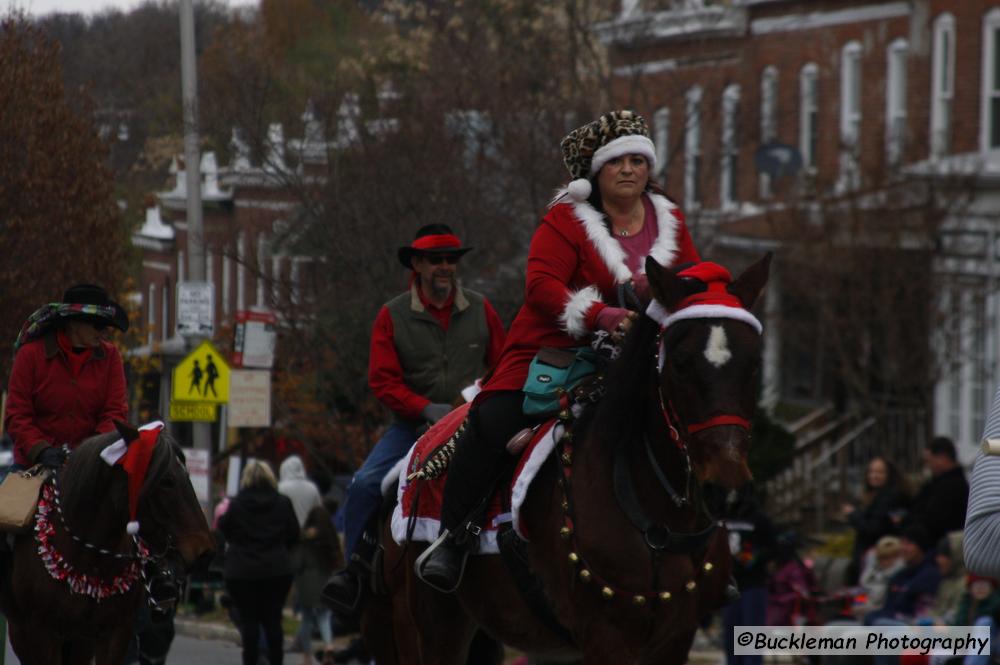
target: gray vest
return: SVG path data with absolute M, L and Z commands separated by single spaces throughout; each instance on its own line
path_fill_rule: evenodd
M 436 403 L 454 403 L 459 397 L 460 391 L 483 375 L 486 368 L 486 358 L 489 342 L 489 332 L 484 309 L 484 297 L 480 294 L 457 287 L 450 317 L 448 331 L 444 330 L 436 318 L 426 310 L 418 295 L 416 282 L 408 293 L 404 293 L 385 304 L 392 318 L 394 344 L 402 368 L 404 382 L 414 392 Z

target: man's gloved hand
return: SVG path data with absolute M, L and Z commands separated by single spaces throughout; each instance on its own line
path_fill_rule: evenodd
M 423 418 L 430 423 L 435 423 L 453 410 L 451 404 L 433 403 L 433 402 L 426 405 L 421 412 Z
M 45 466 L 55 469 L 60 468 L 66 457 L 66 453 L 61 447 L 49 446 L 40 453 L 36 459 L 36 462 Z

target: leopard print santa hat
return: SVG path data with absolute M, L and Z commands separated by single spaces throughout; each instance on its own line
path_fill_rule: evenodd
M 656 164 L 655 149 L 649 137 L 649 130 L 643 117 L 631 110 L 617 110 L 604 113 L 597 119 L 570 132 L 561 142 L 564 163 L 573 179 L 564 190 L 574 201 L 583 201 L 589 198 L 592 188 L 590 180 L 607 161 L 630 153 L 644 156 L 649 162 L 650 172 L 654 172 Z

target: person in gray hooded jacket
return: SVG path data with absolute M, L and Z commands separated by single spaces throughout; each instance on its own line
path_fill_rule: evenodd
M 291 455 L 280 464 L 279 475 L 278 491 L 291 501 L 300 528 L 303 527 L 310 511 L 314 508 L 322 505 L 322 498 L 316 485 L 307 477 L 303 460 L 297 455 Z

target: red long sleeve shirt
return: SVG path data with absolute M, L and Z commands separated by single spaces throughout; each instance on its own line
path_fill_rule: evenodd
M 415 420 L 420 418 L 422 410 L 430 401 L 412 390 L 404 381 L 402 368 L 394 342 L 393 325 L 391 315 L 387 307 L 383 306 L 377 316 L 373 327 L 370 351 L 369 374 L 369 385 L 378 399 L 403 419 Z M 485 317 L 489 331 L 489 343 L 486 350 L 486 367 L 493 367 L 499 358 L 505 341 L 505 333 L 502 321 L 490 303 L 483 300 Z M 440 322 L 443 328 L 447 331 L 452 307 L 450 301 L 443 308 L 435 308 L 421 295 L 421 300 L 428 312 Z
M 51 334 L 22 346 L 16 354 L 9 382 L 5 421 L 6 429 L 14 440 L 14 459 L 17 464 L 30 465 L 45 446 L 68 444 L 73 448 L 89 436 L 114 430 L 114 420 L 127 421 L 128 415 L 125 380 L 122 359 L 116 347 L 106 342 L 95 348 L 84 361 L 75 375 L 65 352 L 60 348 L 55 335 Z

